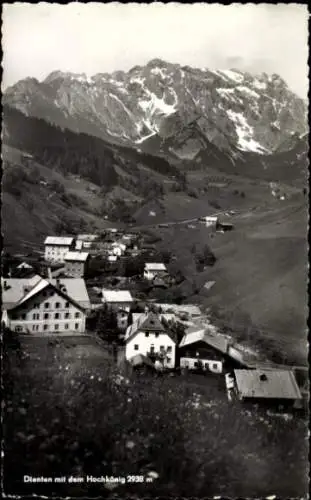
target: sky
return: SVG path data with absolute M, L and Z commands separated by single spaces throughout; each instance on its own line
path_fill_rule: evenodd
M 41 80 L 54 70 L 91 75 L 118 70 L 128 70 L 137 65 L 143 65 L 152 59 L 159 58 L 172 63 L 214 69 L 228 69 L 233 68 L 258 73 L 265 72 L 269 74 L 276 73 L 283 77 L 291 89 L 302 98 L 307 98 L 308 88 L 308 6 L 301 4 L 234 4 L 228 5 L 200 3 L 186 4 L 154 2 L 150 4 L 86 3 L 73 2 L 65 5 L 43 2 L 36 4 L 16 2 L 3 5 L 2 18 L 3 77 L 2 88 L 7 87 L 26 77 L 34 77 Z

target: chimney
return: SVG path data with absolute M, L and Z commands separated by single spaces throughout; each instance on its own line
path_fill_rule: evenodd
M 49 278 L 51 281 L 52 277 L 52 274 L 51 267 L 48 267 L 47 272 L 48 276 L 48 280 Z

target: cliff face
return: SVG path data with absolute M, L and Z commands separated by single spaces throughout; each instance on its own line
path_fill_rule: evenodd
M 307 129 L 307 112 L 306 103 L 292 92 L 278 75 L 253 75 L 235 70 L 215 71 L 185 67 L 155 59 L 143 67 L 137 66 L 126 72 L 120 71 L 110 74 L 98 74 L 90 78 L 76 74 L 53 72 L 42 82 L 28 78 L 7 89 L 3 97 L 3 103 L 18 109 L 26 115 L 45 119 L 62 127 L 90 134 L 117 143 L 138 147 L 145 147 L 147 138 L 156 137 L 152 147 L 160 149 L 161 144 L 169 139 L 173 154 L 180 158 L 194 159 L 207 142 L 230 154 L 237 150 L 262 154 L 268 154 L 281 148 L 290 149 L 293 134 L 303 135 Z M 196 131 L 188 127 L 195 121 Z

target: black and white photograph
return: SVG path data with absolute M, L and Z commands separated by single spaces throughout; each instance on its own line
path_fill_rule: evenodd
M 15 2 L 2 4 L 2 85 L 1 280 L 2 488 L 6 498 L 82 498 L 133 499 L 154 498 L 307 499 L 309 487 L 308 244 L 309 191 L 308 60 L 308 6 L 302 3 L 254 4 L 73 2 L 68 4 Z

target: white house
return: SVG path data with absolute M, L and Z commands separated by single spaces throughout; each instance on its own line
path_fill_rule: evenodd
M 122 330 L 127 328 L 128 324 L 128 317 L 131 307 L 133 300 L 132 296 L 130 292 L 125 290 L 110 290 L 102 289 L 102 301 L 110 308 L 116 313 L 118 326 Z
M 57 262 L 64 263 L 66 254 L 71 250 L 74 249 L 75 241 L 74 237 L 64 237 L 50 236 L 45 239 L 44 246 L 45 244 L 45 260 L 49 262 Z
M 145 263 L 144 272 L 144 278 L 148 280 L 152 280 L 157 277 L 158 278 L 160 278 L 167 274 L 167 269 L 164 263 Z
M 86 252 L 71 251 L 66 254 L 64 259 L 65 261 L 65 273 L 70 276 L 77 278 L 83 277 L 87 271 L 89 259 L 89 254 L 90 253 Z
M 87 249 L 93 248 L 92 247 L 98 238 L 98 235 L 94 234 L 80 234 L 77 236 L 76 245 L 76 250 Z
M 169 368 L 175 368 L 176 347 L 176 343 L 170 331 L 162 323 L 158 315 L 151 313 L 147 314 L 141 314 L 137 317 L 133 317 L 134 323 L 127 328 L 125 338 L 126 345 L 125 350 L 125 356 L 127 360 L 138 354 L 146 356 L 149 354 L 163 355 L 163 365 Z
M 204 222 L 207 227 L 212 226 L 216 226 L 218 222 L 218 217 L 216 216 L 205 216 L 200 218 L 201 221 Z
M 116 263 L 118 259 L 118 256 L 116 255 L 108 255 L 107 258 L 108 262 L 112 263 Z
M 2 307 L 4 323 L 12 330 L 31 334 L 41 333 L 43 334 L 74 333 L 85 333 L 86 310 L 89 308 L 89 301 L 84 282 L 83 280 L 50 280 L 44 279 L 37 275 L 29 280 L 8 279 L 3 281 L 3 302 Z M 78 282 L 73 284 L 70 281 Z
M 112 254 L 117 256 L 120 257 L 123 255 L 124 255 L 126 249 L 126 245 L 122 243 L 116 242 L 115 241 L 112 245 Z

